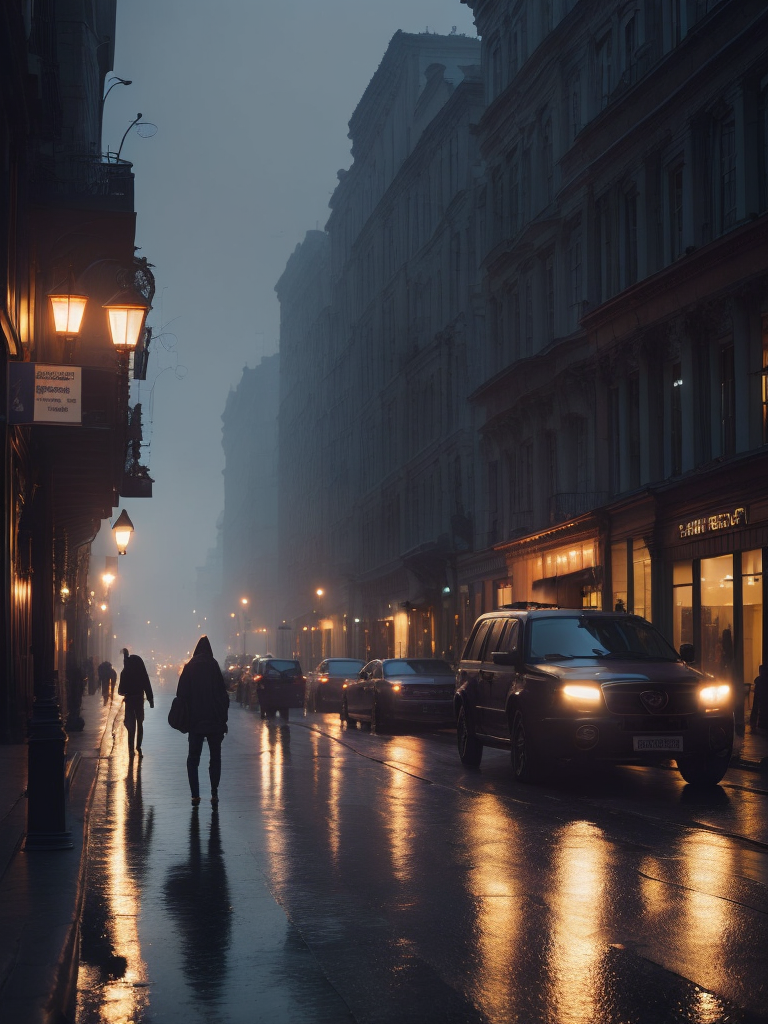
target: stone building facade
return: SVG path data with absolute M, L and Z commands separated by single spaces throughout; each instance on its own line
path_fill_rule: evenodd
M 468 559 L 465 593 L 472 614 L 506 601 L 536 599 L 570 605 L 628 609 L 652 619 L 676 642 L 693 641 L 703 668 L 751 681 L 762 656 L 766 620 L 762 568 L 768 537 L 766 369 L 768 365 L 768 158 L 767 137 L 768 12 L 762 2 L 632 0 L 628 2 L 477 0 L 470 3 L 482 41 L 487 108 L 479 127 L 487 223 L 483 288 L 488 315 L 486 380 L 471 397 L 479 415 L 481 454 L 477 484 L 484 503 L 475 548 L 504 555 L 504 566 L 476 581 Z
M 478 41 L 464 37 L 396 34 L 350 121 L 353 164 L 340 174 L 325 232 L 312 232 L 292 257 L 277 288 L 281 304 L 281 563 L 286 567 L 288 600 L 283 618 L 296 626 L 296 648 L 310 664 L 324 654 L 431 653 L 453 648 L 455 626 L 449 602 L 456 552 L 470 543 L 466 502 L 471 474 L 471 412 L 466 402 L 477 363 L 468 353 L 476 348 L 478 329 L 471 293 L 476 283 L 474 191 L 478 152 L 470 128 L 483 108 Z
M 218 612 L 229 653 L 253 655 L 266 653 L 271 630 L 278 617 L 280 603 L 277 594 L 278 457 L 277 436 L 279 358 L 277 354 L 262 358 L 255 368 L 244 367 L 238 386 L 230 391 L 222 418 L 222 444 L 225 456 L 224 483 L 224 507 L 220 531 L 221 539 L 220 600 Z

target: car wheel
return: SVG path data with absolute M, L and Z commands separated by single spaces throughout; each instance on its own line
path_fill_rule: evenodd
M 511 753 L 514 776 L 517 781 L 524 783 L 530 783 L 538 781 L 543 774 L 539 755 L 533 745 L 522 715 L 519 711 L 514 714 L 511 731 Z
M 691 755 L 677 759 L 676 763 L 681 776 L 688 784 L 696 786 L 715 786 L 720 782 L 727 772 L 730 762 L 730 749 L 721 753 L 714 753 L 699 755 Z
M 469 725 L 465 708 L 461 706 L 457 722 L 457 742 L 459 755 L 462 765 L 476 767 L 481 763 L 483 752 L 483 744 L 476 738 Z
M 348 728 L 354 728 L 354 721 L 349 718 L 348 707 L 346 699 L 343 699 L 340 714 L 340 720 L 343 726 L 345 722 Z

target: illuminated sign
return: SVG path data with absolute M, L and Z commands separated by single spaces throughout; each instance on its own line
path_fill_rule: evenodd
M 680 539 L 684 539 L 699 536 L 703 534 L 745 525 L 748 521 L 746 508 L 739 507 L 731 511 L 721 512 L 700 517 L 678 525 Z

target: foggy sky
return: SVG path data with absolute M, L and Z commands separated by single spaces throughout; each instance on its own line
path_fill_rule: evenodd
M 184 656 L 200 631 L 193 613 L 195 569 L 215 540 L 215 521 L 223 506 L 221 419 L 228 391 L 238 380 L 243 367 L 278 349 L 279 309 L 274 288 L 288 257 L 308 229 L 324 227 L 338 169 L 351 165 L 347 122 L 396 30 L 475 33 L 469 10 L 457 0 L 224 0 L 214 5 L 197 0 L 119 0 L 114 73 L 134 83 L 112 89 L 105 106 L 104 145 L 116 151 L 124 130 L 139 111 L 159 128 L 154 138 L 129 134 L 121 155 L 133 162 L 136 176 L 137 244 L 155 267 L 157 293 L 149 322 L 164 341 L 155 340 L 147 381 L 141 388 L 150 471 L 155 480 L 153 499 L 124 501 L 136 528 L 128 555 L 120 559 L 118 647 L 126 643 L 140 653 L 151 646 L 173 656 Z

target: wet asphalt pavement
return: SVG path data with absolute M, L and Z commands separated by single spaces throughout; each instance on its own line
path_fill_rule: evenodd
M 165 724 L 173 690 L 160 689 L 145 722 L 145 759 L 130 762 L 120 717 L 111 758 L 103 759 L 92 811 L 77 1024 L 229 1022 L 403 1024 L 410 1022 L 552 1024 L 755 1024 L 768 1020 L 768 787 L 758 774 L 733 769 L 714 793 L 697 794 L 674 771 L 622 768 L 603 776 L 559 777 L 545 787 L 519 787 L 512 782 L 506 753 L 487 750 L 480 771 L 461 768 L 451 733 L 373 735 L 363 728 L 341 729 L 337 715 L 295 715 L 286 725 L 233 705 L 224 749 L 219 811 L 209 805 L 206 747 L 201 764 L 202 806 L 191 809 L 185 769 L 186 739 Z

